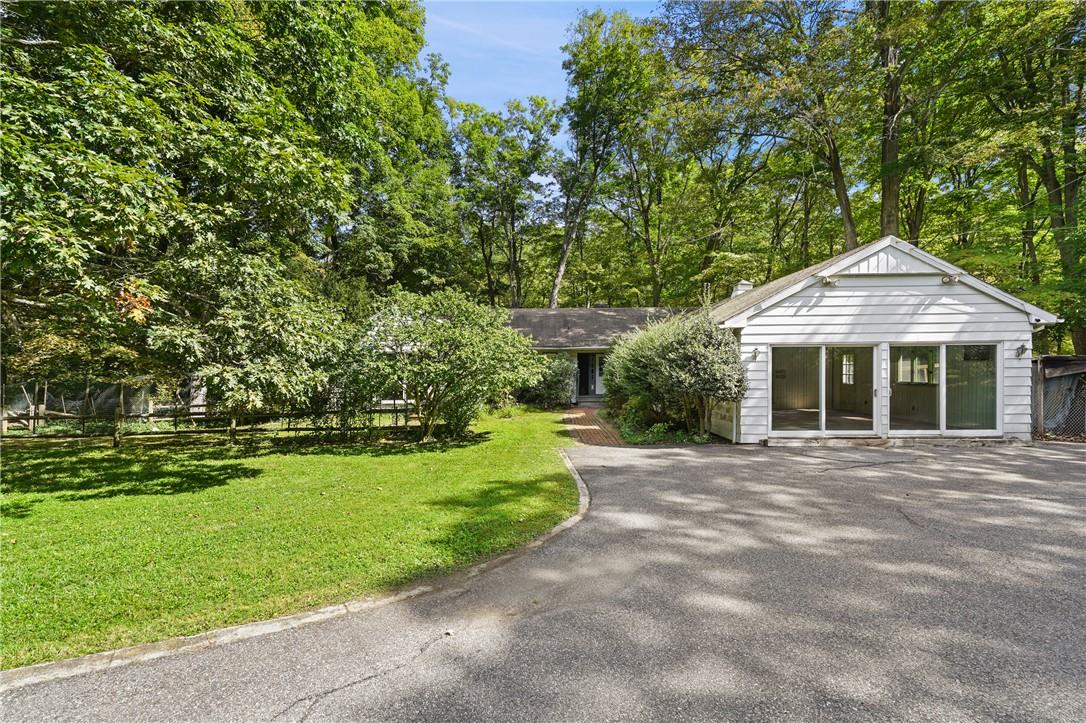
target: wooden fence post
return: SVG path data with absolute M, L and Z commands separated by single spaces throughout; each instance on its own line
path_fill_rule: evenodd
M 1044 357 L 1040 356 L 1033 364 L 1033 405 L 1036 418 L 1034 422 L 1034 427 L 1037 437 L 1044 439 L 1045 435 L 1044 393 L 1045 389 Z
M 124 389 L 123 384 L 119 384 L 119 395 L 118 404 L 115 409 L 114 416 L 114 423 L 112 439 L 112 447 L 119 448 L 121 444 L 121 428 L 123 424 L 124 414 Z
M 37 381 L 34 382 L 34 390 L 32 400 L 29 406 L 29 412 L 28 423 L 31 434 L 35 434 L 37 429 L 37 410 L 39 386 Z

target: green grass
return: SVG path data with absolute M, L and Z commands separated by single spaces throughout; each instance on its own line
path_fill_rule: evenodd
M 7 669 L 265 618 L 363 596 L 422 577 L 449 571 L 525 543 L 576 511 L 578 492 L 555 449 L 566 443 L 559 413 L 529 412 L 505 419 L 488 418 L 477 424 L 475 437 L 461 444 L 299 445 L 264 438 L 234 446 L 191 438 L 134 440 L 118 451 L 100 442 L 7 441 L 2 458 L 2 666 Z

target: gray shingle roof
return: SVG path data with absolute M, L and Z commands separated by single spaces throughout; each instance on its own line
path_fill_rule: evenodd
M 751 290 L 717 303 L 712 309 L 711 314 L 713 319 L 719 322 L 723 322 L 747 310 L 761 302 L 790 287 L 813 276 L 847 258 L 865 250 L 865 246 L 861 246 L 805 268 L 756 287 Z
M 659 307 L 597 307 L 591 308 L 528 309 L 520 308 L 511 310 L 511 327 L 532 339 L 537 349 L 606 349 L 621 334 L 644 326 L 650 322 L 666 318 L 684 310 Z

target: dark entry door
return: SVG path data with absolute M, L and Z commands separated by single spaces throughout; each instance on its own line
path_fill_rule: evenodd
M 595 354 L 591 353 L 578 353 L 577 359 L 578 367 L 578 395 L 582 396 L 595 394 L 596 381 L 595 376 L 596 371 L 595 364 Z

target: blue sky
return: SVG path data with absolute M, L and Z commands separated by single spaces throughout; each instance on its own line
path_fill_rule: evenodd
M 561 66 L 563 58 L 561 47 L 566 41 L 568 27 L 582 10 L 602 9 L 607 12 L 624 9 L 635 17 L 650 15 L 656 7 L 656 2 L 584 2 L 574 1 L 530 2 L 445 2 L 429 0 L 424 3 L 427 18 L 426 25 L 427 52 L 438 52 L 450 66 L 449 95 L 458 100 L 476 103 L 492 110 L 500 110 L 508 99 L 540 95 L 559 101 L 565 98 L 565 76 Z

